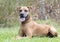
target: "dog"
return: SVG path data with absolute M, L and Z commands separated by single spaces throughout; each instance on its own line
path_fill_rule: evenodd
M 55 28 L 50 26 L 50 25 L 43 24 L 39 24 L 32 20 L 32 17 L 31 19 L 29 12 L 30 14 L 30 9 L 31 11 L 32 7 L 21 6 L 20 8 L 20 5 L 18 8 L 17 7 L 18 13 L 20 17 L 20 21 L 21 23 L 20 28 L 18 33 L 18 37 L 16 38 L 25 37 L 30 38 L 36 36 L 42 36 L 40 37 L 44 36 L 53 37 L 57 37 L 58 33 L 57 35 L 57 32 Z

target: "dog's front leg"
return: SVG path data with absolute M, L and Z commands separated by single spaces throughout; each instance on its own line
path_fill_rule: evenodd
M 29 38 L 33 37 L 32 36 L 32 30 L 30 29 L 28 29 L 26 33 L 26 37 Z
M 23 34 L 23 33 L 22 29 L 19 29 L 18 36 L 16 36 L 16 39 L 21 39 Z
M 23 38 L 21 33 L 20 35 L 16 36 L 16 40 L 19 39 L 30 38 L 32 37 L 32 33 L 31 32 L 27 32 L 25 38 L 24 36 Z

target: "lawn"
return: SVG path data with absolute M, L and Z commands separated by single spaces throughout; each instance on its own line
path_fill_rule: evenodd
M 40 37 L 28 38 L 21 39 L 17 40 L 12 38 L 15 37 L 18 33 L 19 27 L 17 26 L 13 27 L 8 28 L 10 27 L 0 28 L 0 42 L 60 42 L 60 37 L 53 38 L 45 37 Z M 55 23 L 51 22 L 50 23 L 50 24 L 56 27 L 57 27 L 59 28 L 56 28 L 58 32 L 58 35 L 60 35 L 59 31 L 60 33 L 60 28 L 57 26 L 55 26 Z M 42 21 L 37 21 L 39 23 Z M 43 20 L 43 22 L 44 22 L 44 21 Z

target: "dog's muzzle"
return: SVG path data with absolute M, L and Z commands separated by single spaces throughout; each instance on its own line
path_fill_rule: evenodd
M 25 21 L 25 20 L 27 16 L 27 14 L 20 14 L 20 20 L 21 22 Z
M 24 14 L 20 14 L 20 18 L 25 18 Z

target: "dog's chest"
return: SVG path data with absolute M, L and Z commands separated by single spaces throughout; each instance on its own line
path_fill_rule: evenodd
M 30 28 L 34 25 L 32 24 L 34 23 L 31 22 L 21 25 L 22 28 Z
M 29 24 L 24 24 L 26 25 L 21 25 L 21 28 L 25 30 L 31 27 Z

